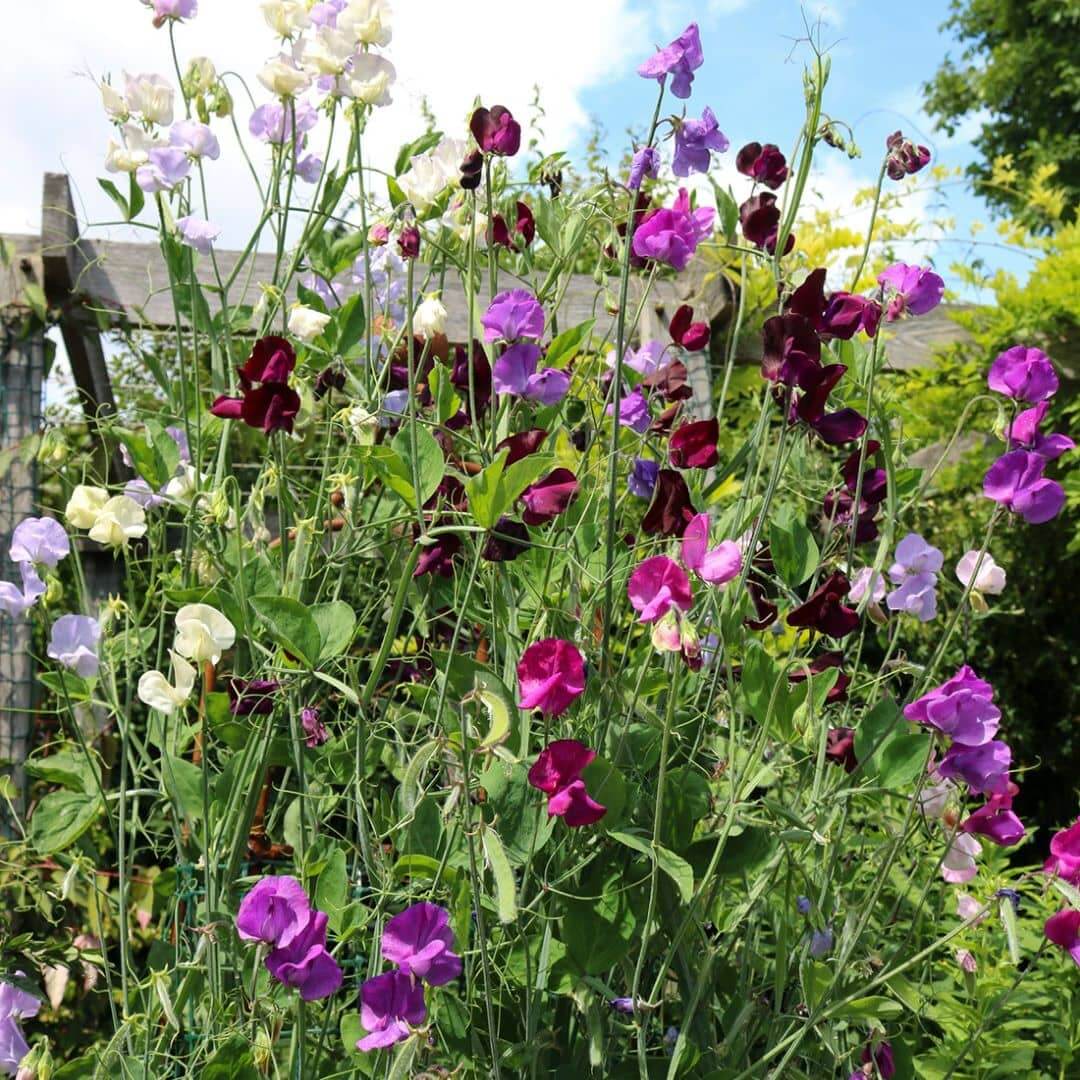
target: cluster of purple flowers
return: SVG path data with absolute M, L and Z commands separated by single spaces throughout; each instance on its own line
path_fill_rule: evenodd
M 365 981 L 361 988 L 361 1022 L 368 1034 L 357 1042 L 357 1049 L 366 1051 L 388 1047 L 409 1037 L 410 1028 L 422 1024 L 427 1016 L 423 985 L 441 986 L 457 978 L 462 972 L 462 959 L 453 951 L 454 935 L 449 925 L 449 914 L 443 907 L 421 901 L 392 918 L 383 930 L 381 948 L 384 959 L 398 966 L 396 970 L 383 973 Z
M 54 519 L 46 517 L 29 517 L 18 524 L 12 534 L 9 556 L 17 565 L 21 580 L 21 588 L 9 582 L 0 582 L 0 609 L 12 619 L 22 617 L 46 591 L 46 586 L 39 573 L 41 567 L 52 569 L 70 552 L 70 541 L 64 528 Z

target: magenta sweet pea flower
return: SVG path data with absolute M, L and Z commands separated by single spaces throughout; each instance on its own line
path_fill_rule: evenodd
M 53 623 L 46 654 L 85 679 L 98 675 L 99 666 L 98 645 L 101 634 L 101 628 L 97 620 L 91 617 L 77 614 L 64 614 Z
M 1006 791 L 1009 783 L 1008 775 L 1011 762 L 1011 750 L 1007 744 L 999 740 L 992 740 L 971 748 L 955 742 L 949 747 L 937 770 L 943 778 L 964 781 L 973 793 L 991 795 Z
M 887 153 L 886 170 L 889 178 L 898 181 L 909 175 L 914 175 L 929 163 L 931 156 L 930 150 L 926 146 L 914 144 L 898 130 L 886 138 Z
M 301 726 L 305 734 L 305 744 L 308 748 L 313 749 L 329 740 L 330 735 L 326 727 L 322 722 L 319 707 L 309 706 L 303 708 L 301 714 Z
M 655 179 L 658 175 L 660 164 L 660 155 L 658 150 L 650 145 L 636 149 L 632 159 L 627 186 L 630 190 L 637 191 L 645 178 Z
M 660 620 L 673 606 L 685 612 L 691 607 L 692 593 L 689 579 L 683 569 L 673 560 L 667 556 L 657 555 L 644 560 L 635 568 L 628 582 L 627 592 L 633 608 L 639 613 L 639 622 L 650 623 Z
M 64 527 L 55 519 L 47 517 L 29 517 L 20 522 L 12 533 L 9 557 L 17 563 L 26 562 L 53 568 L 70 553 L 70 542 Z
M 480 107 L 475 110 L 470 121 L 470 129 L 481 151 L 499 156 L 513 156 L 519 151 L 521 139 L 521 127 L 508 109 L 499 104 L 489 109 Z
M 983 489 L 984 495 L 1015 513 L 1020 514 L 1028 524 L 1040 524 L 1052 519 L 1060 512 L 1065 502 L 1065 491 L 1059 483 L 1043 477 L 1046 459 L 1037 453 L 1025 450 L 1013 450 L 999 457 L 985 475 Z
M 285 985 L 298 989 L 303 1000 L 312 1001 L 330 996 L 341 986 L 343 978 L 341 969 L 326 948 L 325 940 L 328 915 L 319 911 L 312 911 L 306 924 L 288 944 L 273 949 L 266 958 L 266 966 L 272 977 Z
M 661 49 L 637 68 L 638 76 L 663 81 L 669 74 L 672 78 L 671 93 L 682 100 L 690 96 L 694 73 L 703 63 L 703 55 L 697 23 L 691 23 L 679 36 L 666 47 Z
M 457 978 L 462 972 L 462 959 L 453 952 L 454 935 L 449 925 L 449 914 L 443 907 L 427 902 L 422 902 L 413 905 L 392 918 L 387 924 L 382 935 L 382 955 L 388 961 L 397 965 L 401 973 L 424 981 L 433 986 L 443 985 Z
M 636 388 L 633 392 L 621 398 L 619 406 L 619 425 L 629 428 L 638 434 L 643 434 L 649 429 L 652 419 L 649 404 L 640 388 Z M 614 403 L 609 403 L 606 407 L 606 415 L 614 415 Z
M 288 875 L 264 877 L 251 888 L 241 902 L 236 919 L 237 932 L 242 940 L 255 941 L 277 948 L 287 947 L 306 930 L 312 913 L 306 892 L 296 878 Z
M 991 796 L 984 806 L 973 812 L 960 826 L 963 831 L 983 836 L 999 846 L 1007 847 L 1016 844 L 1025 836 L 1025 829 L 1023 824 L 1012 809 L 1013 795 L 1020 790 L 1015 784 L 1010 784 L 1010 790 L 1004 793 L 997 793 Z
M 1072 908 L 1068 908 L 1057 913 L 1049 918 L 1045 924 L 1044 931 L 1046 937 L 1069 954 L 1077 965 L 1080 966 L 1080 911 Z
M 737 577 L 742 567 L 742 553 L 737 543 L 727 540 L 712 548 L 708 548 L 709 532 L 709 519 L 707 514 L 701 513 L 692 518 L 684 531 L 681 546 L 681 558 L 686 567 L 711 584 L 723 584 Z
M 548 795 L 548 816 L 562 816 L 569 827 L 579 827 L 593 824 L 606 814 L 606 808 L 591 797 L 581 776 L 582 772 L 596 757 L 596 752 L 575 740 L 556 740 L 548 745 L 540 754 L 527 775 L 530 785 Z
M 864 1047 L 861 1058 L 864 1065 L 874 1064 L 882 1080 L 892 1080 L 896 1070 L 893 1052 L 890 1044 L 886 1039 L 875 1045 L 871 1044 Z
M 485 341 L 492 342 L 499 340 L 512 341 L 522 338 L 539 339 L 544 332 L 544 315 L 543 308 L 532 293 L 523 289 L 514 289 L 497 294 L 480 320 L 485 329 Z
M 1005 433 L 1009 450 L 1023 449 L 1032 451 L 1048 461 L 1055 460 L 1064 453 L 1075 448 L 1075 442 L 1069 437 L 1062 433 L 1043 434 L 1040 429 L 1042 423 L 1049 409 L 1049 402 L 1044 400 L 1030 409 L 1020 412 L 1007 428 Z
M 905 707 L 903 711 L 906 719 L 928 725 L 950 737 L 954 744 L 969 747 L 980 746 L 990 742 L 999 727 L 1001 712 L 993 703 L 994 690 L 990 684 L 976 675 L 972 668 L 965 664 L 948 680 Z
M 695 172 L 707 173 L 711 166 L 711 152 L 724 153 L 729 147 L 729 140 L 719 128 L 717 119 L 711 108 L 705 107 L 700 119 L 689 118 L 684 120 L 673 119 L 675 147 L 672 163 L 672 170 L 675 176 L 686 177 Z
M 633 235 L 632 248 L 635 255 L 643 259 L 652 259 L 666 264 L 679 271 L 685 269 L 698 246 L 711 232 L 715 211 L 711 208 L 701 208 L 691 211 L 688 191 L 680 187 L 678 196 L 671 207 L 658 209 L 647 215 L 638 226 Z
M 1053 396 L 1059 388 L 1059 380 L 1053 365 L 1045 353 L 1038 349 L 1016 345 L 998 355 L 988 373 L 988 385 L 991 390 L 1035 405 Z
M 554 470 L 543 478 L 528 486 L 519 498 L 526 508 L 522 515 L 524 522 L 529 525 L 540 525 L 545 524 L 567 510 L 578 494 L 579 484 L 574 472 L 561 467 Z
M 672 434 L 669 441 L 669 455 L 671 464 L 678 468 L 687 469 L 692 468 L 707 469 L 717 464 L 719 460 L 718 447 L 719 429 L 716 417 L 707 420 L 691 422 L 683 425 Z
M 519 706 L 524 709 L 537 709 L 551 717 L 561 715 L 585 690 L 585 668 L 583 656 L 572 643 L 559 638 L 549 638 L 533 643 L 522 655 L 517 666 L 519 689 Z
M 399 970 L 381 974 L 365 981 L 361 988 L 361 1023 L 369 1034 L 357 1041 L 356 1048 L 363 1051 L 386 1048 L 409 1037 L 410 1027 L 422 1024 L 427 1017 L 423 986 Z
M 1080 885 L 1080 818 L 1073 825 L 1056 833 L 1050 843 L 1050 855 L 1044 864 L 1044 872 L 1057 876 L 1074 885 Z
M 905 314 L 918 315 L 926 314 L 940 304 L 944 290 L 944 280 L 930 269 L 901 263 L 895 263 L 886 268 L 878 277 L 878 281 L 888 299 L 886 314 L 887 321 L 894 321 Z

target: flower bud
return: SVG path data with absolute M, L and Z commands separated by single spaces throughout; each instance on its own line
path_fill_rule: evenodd
M 398 238 L 398 245 L 400 253 L 403 258 L 412 259 L 419 255 L 420 245 L 420 234 L 418 228 L 414 225 L 408 225 L 401 229 Z
M 186 94 L 190 97 L 209 92 L 217 83 L 218 79 L 217 73 L 214 65 L 208 57 L 195 57 L 189 63 L 182 84 Z

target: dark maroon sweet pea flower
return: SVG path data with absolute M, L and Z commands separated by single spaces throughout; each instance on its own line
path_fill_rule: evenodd
M 296 356 L 292 346 L 285 338 L 273 334 L 259 339 L 254 344 L 251 352 L 245 363 L 237 369 L 242 381 L 251 384 L 263 382 L 272 383 L 286 383 L 295 368 Z
M 490 109 L 480 107 L 475 110 L 470 121 L 470 129 L 481 151 L 503 157 L 514 156 L 520 148 L 521 136 L 521 128 L 508 109 L 499 104 Z
M 849 727 L 838 727 L 828 730 L 825 755 L 827 760 L 835 764 L 842 765 L 847 773 L 851 773 L 857 768 L 858 764 L 854 748 L 854 730 Z
M 565 511 L 577 495 L 579 485 L 575 474 L 567 468 L 558 468 L 527 488 L 519 498 L 525 506 L 523 519 L 527 525 L 543 525 Z
M 420 246 L 420 234 L 418 228 L 411 224 L 402 228 L 398 237 L 398 245 L 401 256 L 406 259 L 414 259 L 419 256 Z
M 843 408 L 832 413 L 826 414 L 811 425 L 821 440 L 831 446 L 839 446 L 859 439 L 866 431 L 869 422 L 857 410 L 850 408 Z
M 763 350 L 761 369 L 764 379 L 790 387 L 801 386 L 805 388 L 816 383 L 820 372 L 821 341 L 808 321 L 799 314 L 786 314 L 781 316 L 774 316 L 765 321 L 763 328 Z
M 536 452 L 543 443 L 547 436 L 547 431 L 537 428 L 516 433 L 504 439 L 497 444 L 496 451 L 507 449 L 509 453 L 504 466 L 509 466 L 522 459 Z
M 881 306 L 875 301 L 863 296 L 846 292 L 836 292 L 829 297 L 823 317 L 821 332 L 823 337 L 849 340 L 860 330 L 873 338 L 876 334 L 882 314 Z
M 835 668 L 839 670 L 837 680 L 826 696 L 826 704 L 841 703 L 847 699 L 847 689 L 851 681 L 851 677 L 844 673 L 841 666 L 843 662 L 843 654 L 837 651 L 830 651 L 821 654 L 814 658 L 808 666 L 811 675 L 815 676 L 827 670 Z M 805 668 L 800 667 L 790 670 L 789 675 L 789 681 L 795 685 L 806 680 L 807 676 Z
M 344 369 L 336 363 L 323 369 L 317 377 L 313 390 L 313 395 L 316 400 L 320 400 L 335 390 L 344 390 L 346 383 L 346 375 Z
M 227 683 L 230 713 L 235 716 L 258 715 L 268 715 L 274 710 L 275 696 L 281 685 L 280 681 L 269 679 L 248 679 L 230 678 Z
M 746 588 L 755 609 L 755 618 L 745 617 L 743 623 L 748 629 L 758 632 L 765 630 L 775 622 L 778 616 L 778 606 L 767 597 L 765 581 L 759 576 L 752 573 L 747 579 Z
M 526 204 L 519 201 L 516 205 L 516 216 L 514 228 L 514 235 L 520 237 L 525 248 L 530 245 L 535 235 L 535 222 L 531 211 Z M 492 221 L 492 240 L 494 244 L 504 247 L 512 251 L 520 250 L 510 232 L 508 224 L 502 214 L 494 214 Z
M 778 189 L 787 179 L 788 171 L 785 156 L 775 144 L 761 144 L 757 142 L 751 142 L 742 147 L 736 156 L 736 168 L 740 173 L 774 190 Z
M 482 415 L 491 401 L 492 390 L 492 372 L 487 356 L 479 342 L 474 341 L 471 362 L 477 413 Z M 469 395 L 469 370 L 470 364 L 468 351 L 462 344 L 455 347 L 453 371 L 450 380 L 461 398 L 463 406 L 467 414 L 471 406 Z
M 931 152 L 927 147 L 914 144 L 898 130 L 886 138 L 887 151 L 886 170 L 889 177 L 894 180 L 902 180 L 905 176 L 914 175 L 927 165 L 931 158 Z
M 536 229 L 534 216 L 530 208 L 526 203 L 519 201 L 516 204 L 516 212 L 515 231 L 522 239 L 526 247 L 530 246 L 535 236 Z
M 749 198 L 739 207 L 740 219 L 744 237 L 752 244 L 765 250 L 770 254 L 774 254 L 779 231 L 780 211 L 776 204 L 776 196 L 770 193 L 760 193 Z M 784 255 L 788 254 L 795 245 L 794 233 L 789 233 L 785 242 Z
M 693 322 L 693 308 L 689 305 L 684 304 L 679 307 L 670 321 L 668 329 L 672 341 L 676 344 L 691 352 L 704 350 L 708 345 L 710 336 L 710 328 L 707 322 Z
M 808 373 L 803 382 L 806 391 L 799 399 L 795 408 L 798 418 L 813 426 L 824 418 L 828 396 L 846 371 L 846 364 L 832 364 Z
M 687 485 L 681 474 L 673 469 L 661 468 L 657 474 L 651 503 L 642 522 L 642 530 L 649 535 L 682 536 L 690 520 L 696 515 Z
M 467 155 L 460 167 L 461 177 L 461 187 L 465 190 L 476 190 L 482 182 L 483 164 L 483 156 L 482 151 L 476 150 Z
M 719 459 L 718 448 L 719 429 L 717 420 L 713 418 L 683 425 L 672 434 L 669 444 L 669 455 L 671 463 L 678 469 L 697 468 L 706 469 L 716 465 Z
M 856 543 L 864 543 L 877 538 L 878 532 L 874 519 L 878 506 L 885 500 L 887 493 L 887 472 L 881 467 L 869 467 L 864 470 L 860 498 L 860 505 L 855 528 Z M 829 492 L 825 497 L 823 511 L 826 519 L 840 525 L 851 523 L 853 517 L 855 492 L 858 485 L 858 473 L 861 453 L 857 448 L 849 456 L 842 467 L 845 490 Z M 881 447 L 877 440 L 867 440 L 865 462 L 869 463 Z
M 446 578 L 452 577 L 454 572 L 453 558 L 461 549 L 461 539 L 454 534 L 445 534 L 436 538 L 423 549 L 413 573 L 414 578 L 431 573 Z
M 504 515 L 498 519 L 494 527 L 488 534 L 481 556 L 485 560 L 493 562 L 513 561 L 530 546 L 528 529 L 525 525 Z
M 850 584 L 844 572 L 836 571 L 802 604 L 789 613 L 786 620 L 789 626 L 813 629 L 828 636 L 839 639 L 854 631 L 859 626 L 859 617 L 854 609 L 846 606 L 843 601 L 850 589 Z
M 239 398 L 222 395 L 216 398 L 210 408 L 212 415 L 227 419 L 240 419 L 249 426 L 261 428 L 267 436 L 278 430 L 292 432 L 294 419 L 300 408 L 300 396 L 286 384 L 295 366 L 296 358 L 291 345 L 281 337 L 269 336 L 257 340 L 247 361 L 237 369 L 243 396 Z

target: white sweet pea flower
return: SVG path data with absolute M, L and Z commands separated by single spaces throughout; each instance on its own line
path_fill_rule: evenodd
M 357 405 L 347 411 L 347 421 L 354 436 L 360 445 L 374 445 L 378 426 L 378 417 L 362 406 Z
M 101 508 L 93 525 L 88 534 L 91 539 L 104 545 L 118 548 L 124 546 L 128 540 L 142 537 L 146 532 L 146 521 L 144 509 L 133 499 L 126 495 L 117 495 L 108 499 Z
M 445 307 L 438 297 L 433 296 L 425 299 L 417 308 L 414 314 L 413 323 L 415 331 L 428 339 L 444 332 L 448 313 Z
M 163 493 L 166 498 L 178 505 L 184 507 L 190 507 L 198 488 L 198 474 L 192 465 L 188 464 L 183 466 L 174 477 L 169 480 L 164 489 Z
M 268 62 L 258 73 L 258 79 L 267 90 L 279 97 L 293 97 L 307 88 L 311 82 L 310 74 L 297 67 L 290 57 L 282 55 Z
M 406 197 L 418 211 L 423 212 L 449 187 L 460 184 L 460 166 L 466 155 L 466 145 L 464 141 L 451 138 L 443 138 L 436 146 L 426 152 L 412 156 L 409 170 L 398 178 L 398 183 Z
M 100 89 L 104 110 L 110 118 L 121 121 L 126 120 L 129 114 L 129 108 L 122 95 L 108 83 L 102 83 Z
M 197 663 L 208 661 L 215 666 L 219 661 L 222 653 L 233 645 L 236 636 L 234 625 L 220 612 L 208 604 L 191 604 L 181 607 L 176 616 L 176 636 L 174 644 L 175 653 Z
M 102 488 L 78 484 L 74 489 L 65 509 L 65 518 L 73 527 L 81 529 L 91 529 L 96 522 L 99 514 L 109 498 L 108 492 Z
M 291 38 L 301 30 L 311 25 L 307 5 L 299 0 L 265 0 L 260 6 L 267 25 L 282 38 Z
M 337 28 L 349 34 L 357 44 L 385 46 L 391 41 L 391 12 L 386 0 L 351 0 L 348 4 L 337 16 L 336 24 Z
M 972 590 L 985 595 L 1001 595 L 1006 585 L 1006 573 L 995 561 L 989 552 L 985 553 L 980 561 L 978 550 L 968 550 L 956 564 L 955 572 L 960 583 L 966 587 L 970 584 Z
M 383 57 L 373 53 L 362 53 L 357 55 L 347 78 L 346 89 L 349 96 L 359 102 L 373 106 L 383 106 L 391 103 L 389 88 L 396 78 L 396 72 L 393 65 Z
M 153 138 L 137 124 L 125 123 L 121 129 L 123 143 L 118 143 L 110 139 L 106 153 L 105 166 L 107 171 L 128 173 L 133 172 L 149 161 L 149 151 L 164 144 L 161 141 Z
M 142 74 L 134 76 L 125 73 L 125 88 L 124 97 L 130 112 L 138 115 L 145 121 L 166 126 L 173 122 L 174 92 L 168 81 L 162 76 L 155 74 Z
M 288 332 L 306 343 L 310 343 L 321 334 L 330 320 L 330 316 L 307 306 L 297 304 L 292 308 L 288 322 Z
M 170 650 L 174 683 L 170 683 L 163 673 L 156 670 L 149 671 L 142 674 L 137 684 L 137 697 L 147 706 L 168 716 L 185 704 L 192 692 L 196 675 L 196 668 L 175 651 Z
M 321 27 L 315 35 L 305 41 L 303 55 L 303 64 L 306 70 L 317 76 L 340 76 L 346 71 L 349 61 L 355 54 L 355 42 L 347 35 L 331 27 Z

